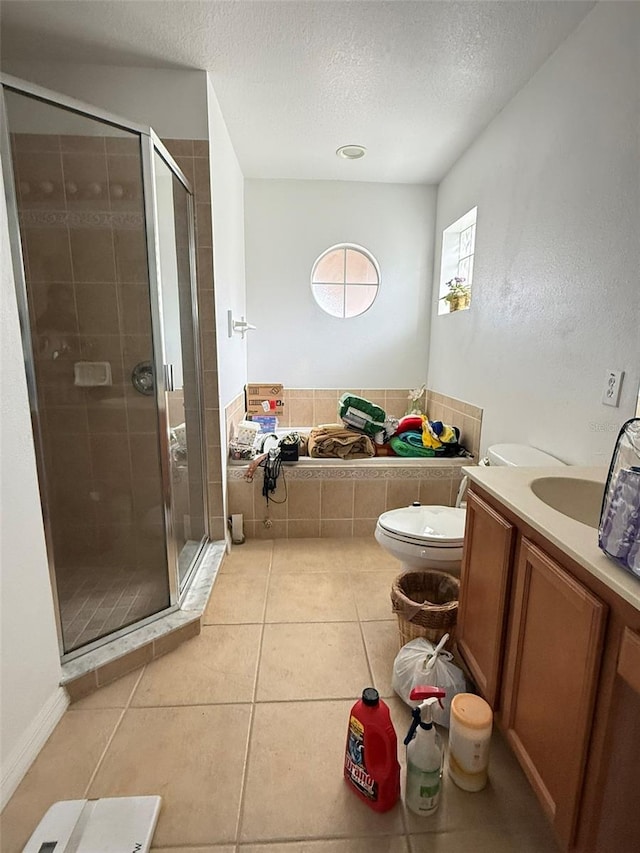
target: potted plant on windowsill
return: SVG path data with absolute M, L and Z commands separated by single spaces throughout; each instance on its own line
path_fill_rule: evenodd
M 454 277 L 445 284 L 449 292 L 440 298 L 448 303 L 450 312 L 464 309 L 469 307 L 471 294 L 470 287 L 466 282 L 465 278 L 458 277 Z

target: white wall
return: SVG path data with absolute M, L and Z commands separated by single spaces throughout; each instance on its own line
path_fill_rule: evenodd
M 206 84 L 206 72 L 166 69 L 105 66 L 50 62 L 24 62 L 15 60 L 2 63 L 4 72 L 96 106 L 141 124 L 151 126 L 161 138 L 184 138 L 207 139 Z
M 247 262 L 247 319 L 259 328 L 249 333 L 248 360 L 250 382 L 282 382 L 286 387 L 373 388 L 406 388 L 421 384 L 426 378 L 433 257 L 436 188 L 416 185 L 318 181 L 247 180 L 245 194 Z M 381 266 L 381 286 L 375 303 L 364 315 L 346 320 L 330 317 L 315 303 L 310 286 L 311 269 L 318 256 L 330 246 L 344 242 L 359 244 L 371 252 Z
M 488 127 L 442 181 L 438 192 L 436 264 L 434 278 L 438 280 L 442 230 L 472 207 L 478 205 L 476 248 L 471 310 L 438 316 L 434 299 L 429 360 L 429 387 L 484 407 L 483 448 L 498 441 L 528 442 L 572 464 L 607 464 L 619 424 L 634 413 L 640 375 L 640 242 L 638 238 L 640 199 L 638 131 L 640 112 L 640 5 L 635 3 L 600 3 Z M 600 403 L 607 367 L 626 370 L 619 410 Z
M 244 213 L 244 179 L 212 84 L 209 79 L 207 88 L 211 176 L 214 255 L 214 288 L 215 298 L 219 390 L 221 409 L 243 390 L 247 380 L 247 342 L 236 334 L 229 338 L 227 328 L 227 310 L 232 309 L 237 319 L 246 314 Z
M 37 479 L 29 408 L 7 227 L 7 219 L 2 178 L 0 171 L 0 243 L 1 253 L 0 372 L 0 634 L 0 808 L 3 806 L 62 713 L 66 702 L 63 691 L 58 686 L 61 673 Z

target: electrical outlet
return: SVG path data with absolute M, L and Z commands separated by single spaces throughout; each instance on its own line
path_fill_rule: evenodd
M 614 370 L 610 369 L 607 371 L 602 399 L 602 404 L 614 407 L 618 407 L 622 381 L 624 375 L 624 371 Z

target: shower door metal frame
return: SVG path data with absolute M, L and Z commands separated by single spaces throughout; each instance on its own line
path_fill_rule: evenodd
M 75 99 L 4 73 L 0 73 L 0 152 L 8 219 L 8 228 L 35 450 L 37 472 L 50 580 L 61 661 L 65 663 L 149 624 L 178 609 L 210 538 L 206 448 L 202 385 L 202 374 L 195 266 L 195 236 L 193 191 L 188 180 L 153 129 Z M 65 652 L 56 577 L 51 520 L 47 494 L 40 412 L 38 402 L 33 345 L 30 327 L 26 276 L 13 169 L 13 162 L 4 91 L 11 91 L 138 135 L 140 144 L 148 273 L 148 289 L 152 322 L 152 337 L 163 509 L 169 590 L 169 606 L 159 611 L 70 652 Z M 188 192 L 190 277 L 196 382 L 201 438 L 201 454 L 205 535 L 193 560 L 181 591 L 179 587 L 177 552 L 173 524 L 169 442 L 169 424 L 166 410 L 163 332 L 156 200 L 153 161 L 155 149 Z

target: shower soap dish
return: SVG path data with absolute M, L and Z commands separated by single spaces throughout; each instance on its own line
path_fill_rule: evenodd
M 110 362 L 96 362 L 83 361 L 74 363 L 74 385 L 83 387 L 112 386 L 112 375 Z

